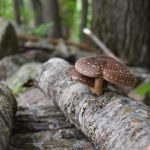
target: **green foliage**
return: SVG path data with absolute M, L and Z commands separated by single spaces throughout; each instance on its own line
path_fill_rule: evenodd
M 93 10 L 92 5 L 93 2 L 92 1 L 88 1 L 88 8 L 87 21 L 87 27 L 90 28 L 91 28 L 92 20 L 93 15 L 92 12 L 93 11 L 92 8 Z
M 70 38 L 75 41 L 78 42 L 80 37 L 81 18 L 82 1 L 83 0 L 58 0 L 59 4 L 61 22 L 62 28 L 65 34 L 66 38 Z M 30 1 L 28 0 L 19 0 L 20 10 L 20 14 L 23 28 L 24 27 L 28 30 L 30 30 L 31 28 L 30 34 L 32 34 L 40 36 L 45 36 L 48 28 L 51 27 L 51 24 L 42 24 L 38 27 L 36 29 L 32 29 L 34 22 L 34 13 L 30 5 Z M 0 0 L 0 16 L 4 16 L 2 17 L 9 20 L 13 20 L 14 19 L 13 0 Z M 92 9 L 92 1 L 89 1 L 88 14 L 87 26 L 90 27 L 91 27 Z M 68 32 L 70 36 L 71 35 L 72 36 L 68 37 Z M 41 12 L 42 14 L 42 9 Z
M 75 13 L 73 19 L 74 19 L 71 32 L 72 34 L 71 38 L 72 38 L 73 41 L 79 42 L 80 33 L 81 19 L 81 15 L 82 1 L 81 0 L 77 0 L 76 2 Z
M 12 19 L 14 15 L 13 14 L 13 9 L 12 4 L 13 6 L 12 0 L 0 0 L 0 16 L 2 16 L 6 19 Z
M 136 93 L 140 95 L 146 95 L 149 91 L 150 93 L 150 82 L 146 82 L 148 83 L 145 83 L 136 88 Z
M 42 24 L 34 29 L 31 29 L 29 32 L 29 34 L 33 35 L 42 36 L 46 36 L 49 29 L 50 28 L 53 26 L 53 23 L 51 22 L 43 24 Z
M 59 0 L 59 5 L 62 6 L 58 8 L 60 8 L 60 12 L 61 20 L 62 24 L 63 24 L 68 27 L 71 27 L 74 23 L 74 17 L 76 4 L 76 0 L 64 0 L 66 1 L 62 0 Z
M 14 19 L 14 15 L 13 4 L 13 0 L 0 0 L 0 16 L 1 16 L 6 19 L 10 20 Z M 21 0 L 20 3 L 20 11 L 21 19 L 23 23 L 30 23 L 33 19 L 33 15 L 31 9 L 29 9 L 29 0 Z
M 82 0 L 59 0 L 59 5 L 61 6 L 60 9 L 61 21 L 63 25 L 63 26 L 67 27 L 70 31 L 71 35 L 71 39 L 74 41 L 79 42 L 80 35 L 81 19 L 82 4 Z M 91 28 L 92 12 L 92 1 L 89 1 L 88 4 L 88 8 L 87 23 L 87 27 Z
M 28 24 L 29 25 L 33 23 L 33 13 L 31 8 L 29 4 L 29 0 L 21 0 L 20 3 L 20 11 L 21 19 L 24 24 Z

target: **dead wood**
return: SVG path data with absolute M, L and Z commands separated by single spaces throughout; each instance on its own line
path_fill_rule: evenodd
M 39 85 L 43 92 L 51 98 L 55 104 L 59 106 L 71 123 L 75 125 L 79 129 L 96 145 L 98 149 L 107 150 L 147 150 L 150 146 L 150 108 L 144 104 L 137 102 L 132 99 L 128 97 L 109 90 L 104 90 L 104 94 L 98 97 L 92 95 L 87 87 L 79 83 L 69 80 L 64 74 L 65 70 L 71 66 L 65 61 L 57 58 L 53 58 L 44 64 L 39 75 L 38 81 Z
M 67 121 L 63 114 L 54 104 L 49 102 L 47 97 L 38 89 L 37 88 L 33 88 L 24 93 L 23 93 L 16 97 L 18 104 L 18 110 L 15 117 L 15 122 L 8 150 L 84 150 L 95 150 L 93 145 L 89 142 L 83 134 Z
M 34 62 L 32 61 L 37 62 L 44 62 L 50 58 L 50 55 L 49 54 L 42 51 L 37 51 L 31 50 L 33 51 L 29 51 L 22 54 L 18 54 L 6 57 L 0 60 L 0 70 L 3 70 L 0 73 L 0 79 L 1 81 L 8 80 L 6 79 L 10 77 L 15 73 L 16 73 L 17 69 L 18 71 L 20 67 L 27 63 Z
M 16 110 L 16 101 L 14 97 L 11 93 L 11 92 L 5 85 L 1 84 L 0 85 L 0 150 L 6 150 L 6 149 L 8 146 L 8 144 L 11 133 L 13 125 L 13 118 L 15 114 Z

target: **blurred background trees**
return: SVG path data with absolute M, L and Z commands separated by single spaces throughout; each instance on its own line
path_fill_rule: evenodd
M 104 44 L 108 46 L 115 55 L 122 59 L 126 61 L 128 65 L 134 66 L 143 67 L 149 70 L 150 64 L 150 29 L 150 14 L 149 12 L 150 4 L 149 0 L 131 0 L 133 1 L 125 0 L 0 0 L 0 17 L 10 20 L 16 25 L 17 33 L 26 36 L 33 36 L 45 38 L 58 39 L 62 39 L 69 40 L 75 43 L 84 44 L 91 48 L 97 48 L 100 54 L 103 53 L 99 49 L 97 45 L 82 32 L 83 28 L 87 27 L 87 28 L 91 29 L 96 36 L 101 39 Z
M 131 64 L 147 67 L 150 67 L 150 50 L 149 52 L 150 46 L 150 14 L 149 10 L 150 6 L 150 1 L 146 0 L 145 1 L 139 0 L 134 0 L 130 1 L 126 0 L 101 0 L 97 2 L 95 1 L 92 2 L 96 3 L 97 10 L 95 16 L 94 18 L 93 16 L 94 22 L 93 29 L 95 34 L 102 39 L 102 40 L 107 46 L 111 48 L 113 52 L 123 59 L 125 59 Z
M 149 14 L 150 2 L 147 0 L 144 1 L 140 0 L 136 1 L 136 0 L 131 1 L 125 0 L 110 0 L 112 1 L 106 0 L 68 0 L 62 1 L 64 0 L 1 0 L 0 11 L 0 16 L 4 17 L 4 18 L 15 21 L 15 24 L 26 27 L 24 33 L 32 35 L 41 36 L 47 36 L 53 38 L 61 38 L 70 39 L 76 42 L 89 42 L 89 40 L 82 31 L 85 27 L 92 29 L 95 34 L 117 55 L 123 59 L 127 60 L 129 64 L 142 66 L 146 67 L 150 67 L 150 53 L 149 49 L 150 33 L 149 29 L 150 27 L 150 12 Z

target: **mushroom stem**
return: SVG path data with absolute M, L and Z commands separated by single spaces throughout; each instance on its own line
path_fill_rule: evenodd
M 91 88 L 92 93 L 96 94 L 97 95 L 101 95 L 102 93 L 103 83 L 103 79 L 104 81 L 103 77 L 97 77 L 99 78 L 95 78 L 95 81 L 94 88 Z

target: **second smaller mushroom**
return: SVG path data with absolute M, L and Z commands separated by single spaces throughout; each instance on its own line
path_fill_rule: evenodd
M 83 84 L 88 85 L 86 86 L 90 87 L 91 91 L 93 90 L 95 79 L 90 77 L 85 76 L 81 74 L 77 71 L 76 71 L 75 67 L 70 67 L 69 69 L 65 71 L 65 75 L 70 78 Z

